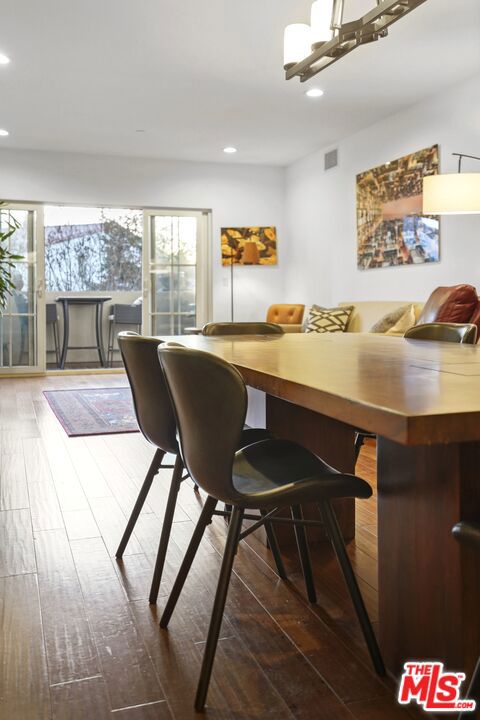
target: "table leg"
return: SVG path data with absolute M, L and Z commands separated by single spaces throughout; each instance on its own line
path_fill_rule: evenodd
M 100 362 L 102 367 L 106 367 L 106 362 L 104 353 L 103 340 L 102 322 L 103 316 L 103 303 L 96 303 L 96 336 L 97 346 Z
M 266 427 L 281 438 L 292 440 L 306 447 L 340 471 L 353 473 L 355 466 L 355 454 L 354 450 L 355 430 L 350 426 L 323 415 L 272 396 L 266 395 Z M 355 534 L 355 501 L 351 499 L 333 501 L 333 505 L 345 540 L 351 540 Z M 279 525 L 275 528 L 281 542 L 291 544 L 295 543 L 293 529 Z M 304 514 L 306 518 L 319 520 L 318 510 L 315 504 L 303 506 Z M 325 535 L 319 530 L 309 528 L 308 533 L 310 541 L 323 539 Z
M 480 520 L 480 443 L 471 443 L 414 447 L 400 445 L 384 438 L 378 439 L 378 524 L 380 643 L 385 663 L 390 671 L 397 676 L 406 660 L 442 660 L 448 669 L 471 673 L 480 648 L 480 563 L 472 549 L 461 547 L 451 536 L 452 526 L 460 520 Z
M 60 369 L 64 369 L 66 360 L 69 340 L 69 307 L 68 302 L 62 302 L 63 322 L 63 342 L 60 360 L 60 364 L 59 365 Z

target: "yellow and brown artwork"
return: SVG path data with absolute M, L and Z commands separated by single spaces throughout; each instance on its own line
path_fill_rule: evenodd
M 276 228 L 272 226 L 264 227 L 253 226 L 251 227 L 229 228 L 221 228 L 221 239 L 222 265 L 228 266 L 233 264 L 246 265 L 277 265 L 277 239 Z
M 357 264 L 359 269 L 366 269 L 439 262 L 439 216 L 425 216 L 422 211 L 423 195 L 423 176 L 437 174 L 439 166 L 439 154 L 438 145 L 434 145 L 367 171 L 357 175 L 356 193 L 357 199 Z

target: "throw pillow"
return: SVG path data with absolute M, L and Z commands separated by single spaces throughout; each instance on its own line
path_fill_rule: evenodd
M 393 327 L 384 334 L 391 336 L 403 336 L 405 332 L 415 325 L 416 321 L 415 314 L 415 309 L 413 305 L 410 305 L 397 322 Z
M 392 328 L 410 307 L 407 303 L 386 314 L 371 327 L 370 332 L 373 333 L 385 333 Z
M 305 332 L 310 333 L 343 332 L 346 330 L 350 316 L 355 306 L 345 306 L 333 308 L 325 308 L 315 305 L 310 308 Z

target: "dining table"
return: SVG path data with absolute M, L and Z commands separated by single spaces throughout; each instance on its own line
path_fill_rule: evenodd
M 470 673 L 480 650 L 480 564 L 471 548 L 458 546 L 450 530 L 459 520 L 480 521 L 480 347 L 413 340 L 376 334 L 346 333 L 293 333 L 285 335 L 209 337 L 192 335 L 158 338 L 212 353 L 235 365 L 249 386 L 265 393 L 266 426 L 277 435 L 303 444 L 341 472 L 355 472 L 354 437 L 357 428 L 377 434 L 379 641 L 388 671 L 398 677 L 406 660 L 440 660 L 450 669 Z M 336 510 L 346 541 L 355 536 L 355 502 L 350 500 L 337 501 Z

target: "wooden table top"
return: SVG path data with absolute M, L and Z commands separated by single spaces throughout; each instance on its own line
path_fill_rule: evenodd
M 480 440 L 480 346 L 409 340 L 381 335 L 348 333 L 320 334 L 287 334 L 279 336 L 236 336 L 224 337 L 178 336 L 160 339 L 175 341 L 189 347 L 209 351 L 234 364 L 240 371 L 249 386 L 344 422 L 378 434 L 404 444 L 448 443 Z

